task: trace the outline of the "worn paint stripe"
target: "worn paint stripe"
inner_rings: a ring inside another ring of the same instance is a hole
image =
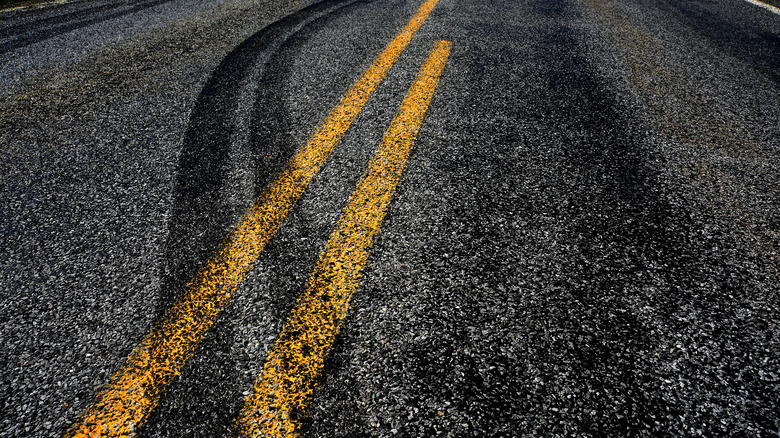
[[[780,15],[780,8],[771,5],[757,0],[744,0],[747,2],[765,9],[775,14]]]
[[[352,295],[358,287],[374,238],[377,233],[405,166],[413,143],[417,135],[452,46],[450,42],[438,41],[424,64],[344,210],[320,257],[303,293],[299,298],[273,349],[269,352],[261,375],[256,382],[236,422],[237,435],[247,437],[295,437],[299,424],[298,419],[303,413],[311,397],[317,379],[347,311]]]
[[[67,437],[122,436],[134,435],[137,428],[143,424],[158,401],[166,386],[180,371],[218,315],[247,274],[267,243],[280,227],[283,221],[376,88],[429,15],[438,0],[426,0],[408,23],[377,57],[315,131],[304,146],[299,149],[277,178],[263,192],[220,247],[189,284],[174,304],[161,318],[130,355],[123,367],[99,393],[95,402],[66,433]]]

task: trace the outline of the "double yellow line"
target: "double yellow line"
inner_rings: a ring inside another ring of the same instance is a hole
[[[378,231],[403,170],[451,48],[451,42],[439,41],[434,47],[419,73],[343,212],[322,253],[303,293],[299,298],[273,349],[267,357],[263,371],[239,416],[237,428],[241,436],[285,437],[293,434],[297,427],[291,413],[303,412],[343,319],[347,312],[352,295],[358,287],[361,273],[366,264],[374,237]]]
[[[376,88],[430,14],[438,0],[426,0],[408,23],[377,57],[289,162],[281,173],[264,191],[207,263],[196,275],[170,309],[161,317],[90,407],[68,431],[67,437],[132,436],[156,405],[166,386],[180,371],[265,247]],[[236,432],[243,436],[291,436],[298,427],[290,413],[304,408],[312,393],[314,383],[345,315],[352,295],[356,289],[371,246],[396,187],[451,48],[451,43],[438,41],[425,62],[342,215],[303,293],[266,361],[264,368],[236,422]]]

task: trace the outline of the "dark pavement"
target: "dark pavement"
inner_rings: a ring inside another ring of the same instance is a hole
[[[298,413],[301,437],[780,436],[780,270],[780,15],[739,0],[565,0],[507,1],[440,0],[302,197],[137,434],[144,437],[228,436],[246,397],[349,198],[434,42],[447,39],[453,48],[347,316],[308,410]],[[269,183],[418,8],[419,0],[338,0],[310,1],[220,0],[82,1],[0,13],[0,355],[1,437],[63,436]]]

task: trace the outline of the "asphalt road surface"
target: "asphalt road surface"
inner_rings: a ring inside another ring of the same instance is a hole
[[[139,0],[78,0],[0,12],[0,437],[122,436],[167,437],[282,436],[287,427],[300,437],[779,436],[780,417],[780,13],[739,0]]]

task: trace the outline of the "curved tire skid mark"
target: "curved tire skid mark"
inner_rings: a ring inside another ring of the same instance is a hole
[[[766,29],[757,23],[738,22],[712,11],[704,5],[693,2],[677,2],[666,0],[656,0],[659,6],[670,19],[679,22],[682,29],[688,29],[691,33],[700,35],[703,40],[711,42],[713,46],[731,56],[740,60],[753,68],[755,72],[776,84],[780,84],[780,34],[774,33],[770,29]]]
[[[156,317],[160,318],[199,269],[207,260],[233,224],[226,201],[232,188],[226,186],[237,125],[237,109],[250,80],[260,81],[264,90],[273,89],[252,97],[250,129],[255,129],[261,123],[273,132],[266,136],[250,135],[250,151],[255,184],[260,191],[285,164],[296,150],[296,145],[289,141],[283,129],[285,124],[283,101],[279,96],[283,91],[276,81],[285,77],[276,75],[269,80],[266,71],[278,62],[275,55],[290,39],[317,20],[325,18],[343,7],[353,4],[358,0],[327,0],[308,7],[265,28],[248,39],[227,55],[208,80],[194,106],[183,143],[165,252],[167,267]],[[173,382],[141,430],[143,436],[171,430],[172,419],[204,436],[220,436],[233,429],[233,420],[243,405],[242,377],[232,357],[231,347],[234,334],[231,323],[222,317],[203,339],[199,354],[189,360],[183,373],[184,377]]]
[[[230,215],[225,213],[225,201],[230,189],[225,186],[233,137],[236,130],[235,110],[247,79],[259,62],[265,65],[286,41],[315,20],[358,0],[325,0],[303,9],[270,25],[249,38],[227,55],[210,77],[195,103],[184,138],[173,196],[173,204],[165,253],[167,264],[163,288],[163,297],[159,311],[163,312],[211,254],[232,225]],[[271,177],[284,165],[297,146],[283,140],[284,133],[280,131],[274,139],[283,156],[271,161],[257,157],[254,164],[257,184],[269,182]],[[279,100],[263,96],[268,102],[256,102],[252,109],[254,118],[263,116],[258,109],[265,103],[271,103],[264,113],[266,117],[280,116],[284,110],[274,107],[282,104]],[[264,72],[260,72],[257,79],[267,88],[280,88],[265,82]],[[255,155],[264,151],[256,150]]]

